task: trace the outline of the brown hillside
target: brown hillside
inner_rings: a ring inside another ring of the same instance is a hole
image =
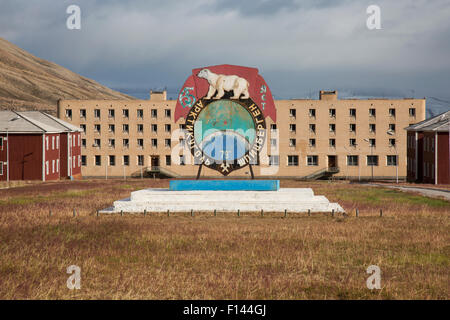
[[[44,110],[56,115],[56,107],[58,99],[134,99],[134,98],[116,91],[110,89],[90,79],[81,76],[71,71],[56,64],[36,57],[4,39],[0,38],[0,110],[12,109],[15,110]]]

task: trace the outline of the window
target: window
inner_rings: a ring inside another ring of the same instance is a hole
[[[109,147],[111,148],[115,148],[115,139],[109,139]]]
[[[137,139],[137,144],[138,148],[143,148],[144,146],[144,140],[142,139]]]
[[[170,134],[171,130],[171,125],[169,124],[165,124],[165,132],[169,132]]]
[[[414,108],[409,108],[409,116],[411,117],[415,117],[416,115],[416,109]]]
[[[94,109],[94,118],[96,118],[100,119],[100,109]]]
[[[128,133],[129,131],[129,125],[127,124],[123,124],[123,133]]]
[[[115,118],[115,110],[113,109],[109,109],[108,112],[108,117],[111,118]]]
[[[57,136],[56,139],[56,149],[59,149],[59,136]],[[80,136],[77,137],[80,139]],[[79,144],[80,146],[80,143]]]
[[[143,109],[138,109],[137,112],[137,118],[141,118],[142,119],[144,114]]]
[[[374,124],[369,124],[369,132],[371,133],[375,133],[376,131],[376,125]]]
[[[144,129],[144,125],[142,124],[137,124],[137,132],[139,133],[143,133]]]
[[[169,166],[171,165],[171,156],[170,155],[166,155],[165,157],[166,165]]]
[[[157,139],[151,139],[151,143],[152,147],[157,147]]]
[[[129,110],[127,109],[123,109],[122,112],[124,118],[129,118]]]
[[[336,144],[336,140],[334,139],[329,139],[329,147],[335,148]]]
[[[288,166],[298,166],[298,156],[296,155],[288,155]]]
[[[309,139],[309,146],[311,147],[315,147],[316,145],[316,139]]]
[[[352,138],[350,139],[349,140],[349,146],[354,147],[356,147],[357,146],[356,139]]]
[[[387,166],[397,166],[397,156],[395,155],[387,155]]]
[[[100,133],[101,131],[101,125],[99,124],[95,124],[94,127],[94,132],[96,133]]]
[[[123,139],[123,146],[124,148],[128,148],[129,146],[129,139]]]
[[[140,166],[144,166],[144,156],[142,155],[138,155],[137,158],[137,165]]]
[[[0,149],[3,150],[3,137],[0,136]]]
[[[390,108],[389,111],[389,116],[394,117],[395,117],[396,113],[396,112],[395,108]]]
[[[315,135],[316,131],[316,125],[314,124],[309,124],[309,129],[310,133],[314,133]]]
[[[389,139],[389,146],[391,147],[395,147],[396,143],[396,139]]]
[[[358,166],[359,164],[358,165],[358,160],[359,160],[357,155],[348,155],[347,158],[347,165],[350,166]]]
[[[101,166],[101,156],[99,155],[95,155],[95,166]]]
[[[269,166],[279,166],[279,155],[269,155]]]
[[[186,164],[185,161],[185,156],[184,155],[180,155],[179,158],[180,162],[181,163],[179,164],[184,166]]]
[[[68,118],[72,119],[72,111],[71,109],[67,109],[66,108],[65,113],[66,118]]]
[[[82,155],[81,158],[81,164],[82,166],[86,166],[87,164],[86,159],[86,155]]]
[[[307,165],[310,166],[318,166],[318,156],[316,155],[309,155],[311,156],[307,156]]]
[[[86,109],[80,109],[80,118],[86,118]]]
[[[289,139],[289,146],[291,147],[295,147],[296,145],[296,139]]]
[[[375,117],[376,115],[376,110],[374,108],[370,108],[369,111],[369,116],[371,117]]]
[[[94,147],[100,147],[101,145],[101,140],[99,139],[94,139]]]
[[[55,171],[55,160],[52,160],[52,173],[56,172]]]
[[[179,143],[181,147],[185,147],[185,140],[182,138],[180,138],[179,141]]]
[[[123,165],[125,166],[129,166],[129,155],[124,155],[123,158]]]
[[[167,118],[171,118],[171,110],[169,109],[165,109],[165,117]]]
[[[291,132],[296,132],[296,124],[290,124],[290,126],[289,127]]]
[[[114,133],[115,131],[115,125],[113,124],[109,124],[108,129],[109,132]]]
[[[376,145],[376,139],[369,139],[369,146],[371,147],[375,147]]]
[[[356,131],[356,124],[350,124],[349,127],[350,132],[351,132],[355,133]]]
[[[49,172],[49,162],[47,161],[45,162],[46,166],[46,173],[48,176]]]
[[[109,166],[115,166],[116,164],[116,160],[115,155],[110,155],[109,158]]]
[[[334,124],[329,124],[329,132],[331,133],[335,133],[336,129],[336,125]]]
[[[157,109],[151,109],[151,117],[153,118],[157,118]]]
[[[185,130],[186,129],[186,125],[184,124],[180,124],[179,127],[181,130]]]
[[[81,143],[82,145],[82,147],[86,148],[86,139],[82,139]]]
[[[52,150],[56,149],[55,148],[55,136],[52,136]]]
[[[315,118],[316,116],[316,110],[314,109],[309,109],[309,117]]]
[[[356,117],[356,109],[352,108],[350,108],[349,111],[349,116],[352,117]]]
[[[158,132],[157,131],[157,125],[156,124],[152,124],[151,127],[151,131],[154,133]]]
[[[275,124],[271,124],[270,126],[270,130],[277,130],[277,125]]]
[[[296,109],[290,109],[289,113],[290,115],[290,117],[294,117],[295,119],[296,115]]]
[[[171,145],[171,139],[165,139],[165,147],[169,147],[170,149]]]
[[[370,166],[378,166],[378,156],[376,155],[368,155],[367,158],[367,165]]]
[[[336,116],[336,109],[329,109],[329,113],[330,117],[331,117],[335,118]]]
[[[277,139],[270,138],[272,139],[270,139],[271,145],[271,146],[276,147],[277,145]]]
[[[396,127],[395,124],[389,124],[389,131],[391,132],[395,132]]]

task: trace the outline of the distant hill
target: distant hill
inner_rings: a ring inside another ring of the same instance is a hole
[[[112,90],[90,79],[81,76],[71,71],[56,64],[36,57],[4,39],[0,38],[0,110],[37,110],[46,111],[56,115],[56,107],[58,99],[135,99],[134,97]]]

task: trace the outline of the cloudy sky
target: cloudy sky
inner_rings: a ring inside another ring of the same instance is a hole
[[[143,90],[166,87],[176,93],[193,68],[223,63],[257,67],[268,83],[276,98],[316,97],[319,89],[337,89],[347,94],[357,96],[431,96],[450,101],[450,0],[444,0],[250,0],[196,0],[182,1],[160,0],[95,0],[83,1],[43,0],[0,0],[0,36],[42,58],[52,61],[113,88],[135,88]],[[67,6],[75,4],[81,7],[81,30],[66,29]],[[366,25],[367,17],[366,8],[373,3],[381,8],[381,30],[369,30]]]

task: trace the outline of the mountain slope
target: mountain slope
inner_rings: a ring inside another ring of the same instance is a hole
[[[0,38],[0,110],[10,109],[17,110],[44,110],[55,114],[58,99],[135,99],[132,97],[110,89],[90,79],[81,76],[71,71],[56,64],[36,57],[4,39]]]

